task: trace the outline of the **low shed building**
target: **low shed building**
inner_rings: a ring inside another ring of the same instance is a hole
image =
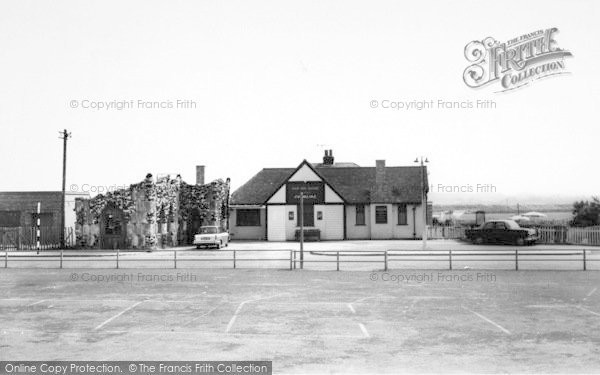
[[[58,191],[30,191],[28,192],[0,192],[0,249],[35,249],[37,245],[37,218],[40,218],[40,246],[44,249],[59,248],[61,238],[62,192]],[[67,246],[75,245],[75,199],[89,197],[89,193],[66,192],[64,209],[65,219],[64,239]],[[39,204],[40,214],[37,214]]]

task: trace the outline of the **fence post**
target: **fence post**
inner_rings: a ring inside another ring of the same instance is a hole
[[[177,251],[175,250],[173,251],[174,255],[174,269],[178,268],[177,267]]]
[[[294,269],[293,268],[293,250],[290,250],[290,270]]]
[[[236,250],[233,250],[233,269],[236,269]]]
[[[295,270],[297,268],[296,261],[296,252],[297,251],[293,250],[293,255],[294,253],[293,258],[294,259],[293,266]]]
[[[388,252],[387,249],[384,253],[384,271],[388,271]]]
[[[5,268],[8,268],[8,251],[5,251]]]
[[[516,249],[515,252],[515,269],[517,272],[519,268],[518,267],[518,249]]]
[[[119,257],[120,253],[118,248],[117,250],[116,257],[116,269],[119,269]]]
[[[452,250],[449,250],[449,270],[452,270],[453,269],[452,260]]]
[[[586,251],[584,248],[583,253],[583,271],[586,271]]]
[[[336,254],[336,261],[337,269],[335,270],[339,271],[339,250]]]
[[[63,267],[63,251],[61,248],[60,255],[60,269],[64,268]]]

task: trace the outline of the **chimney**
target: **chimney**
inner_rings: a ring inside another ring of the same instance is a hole
[[[376,160],[376,187],[377,191],[383,191],[383,189],[385,182],[385,160]]]
[[[199,166],[196,166],[196,184],[199,185],[204,185],[205,175],[205,166],[201,165],[197,165]]]
[[[323,165],[333,165],[334,163],[334,158],[332,152],[332,150],[325,150],[325,154],[323,158]]]

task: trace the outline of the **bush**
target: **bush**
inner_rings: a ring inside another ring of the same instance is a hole
[[[592,201],[583,201],[575,202],[573,206],[573,213],[574,217],[570,224],[573,226],[580,227],[595,226],[600,224],[600,201],[598,197],[593,197]]]

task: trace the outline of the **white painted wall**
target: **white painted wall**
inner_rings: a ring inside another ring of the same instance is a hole
[[[371,237],[373,239],[389,239],[393,238],[393,230],[392,226],[394,221],[391,208],[392,208],[392,204],[370,204],[370,212],[369,219],[370,217]],[[375,219],[377,206],[387,206],[387,223],[383,224],[376,224]]]
[[[365,205],[365,225],[356,225],[356,205],[348,205],[346,208],[346,231],[347,239],[351,240],[354,239],[371,239],[370,205]]]
[[[313,172],[311,168],[306,165],[303,165],[295,174],[290,177],[288,181],[321,181],[321,178]]]
[[[314,209],[315,213],[315,227],[321,231],[321,240],[343,240],[344,228],[343,217],[343,205],[315,205]],[[323,220],[317,220],[319,210],[323,213]]]
[[[343,201],[340,196],[335,193],[326,183],[325,185],[325,202],[328,203],[342,203]]]
[[[408,225],[398,225],[398,205],[394,204],[372,204],[370,208],[371,239],[413,239],[413,233],[416,232],[416,237],[420,238],[422,234],[424,211],[420,205],[407,205],[407,217]],[[387,224],[375,224],[375,206],[385,205],[388,209],[388,220]],[[416,219],[416,231],[415,229],[413,217],[413,207],[416,207],[415,215]]]
[[[267,203],[286,203],[286,185],[284,184],[268,201]]]
[[[231,239],[234,240],[265,240],[266,212],[265,208],[260,208],[260,226],[236,226],[237,209],[233,209],[230,213],[229,224]]]
[[[413,208],[416,205],[407,205],[407,225],[398,225],[398,205],[393,205],[392,210],[393,238],[402,239],[413,239],[414,228],[413,213]],[[420,237],[421,233],[419,228],[422,228],[422,226],[418,220],[420,216],[419,206],[417,206],[417,211],[415,212],[418,226],[416,232],[417,237]]]
[[[295,205],[286,205],[285,208],[286,223],[285,230],[285,234],[286,240],[291,241],[295,240],[295,231],[297,228],[298,217],[297,206]],[[289,212],[293,212],[294,214],[293,220],[289,220]]]
[[[285,241],[286,239],[287,213],[286,206],[282,205],[272,205],[267,207],[268,227],[268,241]]]
[[[379,204],[365,205],[366,226],[357,226],[355,221],[356,217],[356,206],[350,204],[346,208],[346,235],[348,240],[369,239],[412,239],[415,231],[417,239],[421,237],[422,232],[424,211],[420,205],[407,205],[407,225],[398,225],[398,204],[380,204],[387,206],[388,212],[388,224],[375,224],[375,207]],[[268,223],[269,241],[293,241],[297,227],[297,205],[270,205],[268,209]],[[321,229],[321,240],[342,240],[344,232],[343,213],[343,205],[315,205],[314,214],[315,228]],[[414,225],[412,207],[416,207],[415,215],[416,219],[416,231]],[[317,220],[317,211],[323,211],[323,220]],[[288,220],[290,211],[294,213],[294,220]]]
[[[422,207],[419,203],[419,205],[415,205],[416,207],[416,228],[417,238],[421,238],[422,236],[422,232],[424,225],[424,218],[426,213],[425,208],[426,207]],[[409,213],[410,217],[409,220],[412,220],[412,208],[411,206]],[[412,237],[412,231],[411,233],[411,239]]]

